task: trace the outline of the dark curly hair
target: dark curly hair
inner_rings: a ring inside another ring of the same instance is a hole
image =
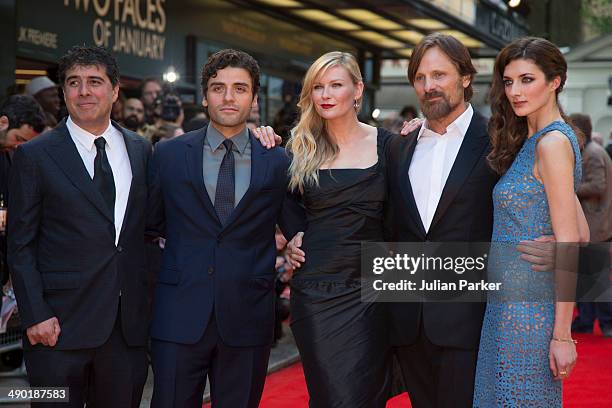
[[[203,95],[206,95],[209,79],[216,77],[218,71],[227,67],[240,68],[247,70],[251,76],[252,84],[252,96],[257,95],[260,87],[260,69],[256,60],[248,54],[242,51],[231,49],[223,49],[210,56],[202,71],[201,83]]]
[[[82,46],[73,46],[67,53],[60,58],[58,71],[59,83],[63,86],[66,79],[66,73],[76,65],[85,66],[95,66],[104,67],[107,75],[113,87],[119,85],[119,70],[117,62],[114,56],[106,49],[102,47]]]
[[[9,124],[8,130],[21,127],[23,124],[31,126],[33,130],[39,133],[44,130],[46,120],[45,115],[39,103],[32,97],[28,95],[12,95],[5,100],[0,107],[0,116],[7,116]]]
[[[567,77],[567,63],[560,50],[552,43],[546,39],[534,37],[523,37],[513,41],[501,50],[498,54],[494,65],[493,78],[490,93],[492,115],[489,122],[488,128],[491,139],[492,149],[487,158],[490,166],[497,174],[504,174],[511,165],[528,136],[527,117],[517,117],[505,93],[504,80],[504,73],[506,66],[515,60],[522,59],[532,61],[544,74],[547,81],[551,81],[558,76],[561,82],[555,92],[557,97],[564,87]],[[557,105],[564,120],[571,126],[578,137],[578,141],[582,145],[582,132],[575,128],[570,120],[564,113],[557,100]]]

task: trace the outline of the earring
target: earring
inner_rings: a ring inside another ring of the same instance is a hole
[[[360,106],[357,100],[355,99],[354,103],[354,107],[356,110],[359,109],[359,105]]]

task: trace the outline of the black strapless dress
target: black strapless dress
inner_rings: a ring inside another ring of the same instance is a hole
[[[390,136],[386,130],[378,129],[378,163],[368,169],[345,169],[321,170],[319,187],[306,188],[303,197],[308,219],[308,228],[302,241],[307,260],[294,274],[291,284],[291,325],[302,360],[310,399],[310,407],[317,408],[348,407],[353,408],[368,408],[385,407],[390,394],[391,380],[391,351],[388,340],[384,304],[362,302],[360,289],[361,241],[383,242],[383,207],[386,196],[384,145]]]

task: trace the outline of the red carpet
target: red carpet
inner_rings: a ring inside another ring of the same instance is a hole
[[[603,408],[612,406],[612,338],[603,338],[597,326],[596,335],[584,334],[575,334],[574,337],[580,342],[577,346],[578,362],[571,377],[564,383],[564,408]]]
[[[612,396],[612,339],[602,337],[600,333],[596,328],[597,335],[581,334],[576,334],[575,338],[579,341],[577,348],[579,356],[578,362],[570,379],[565,381],[564,388],[564,408],[606,408],[611,406]],[[301,365],[298,363],[268,376],[265,386],[260,408],[308,408],[308,397]],[[387,408],[406,408],[411,407],[406,393],[394,398],[388,402]],[[210,404],[206,404],[203,408],[209,408]]]

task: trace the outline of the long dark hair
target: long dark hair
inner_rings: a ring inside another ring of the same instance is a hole
[[[538,66],[544,74],[547,81],[552,81],[555,77],[560,77],[560,85],[556,90],[557,104],[563,118],[571,126],[571,122],[558,104],[558,95],[562,91],[567,78],[567,64],[561,52],[554,44],[547,40],[535,37],[523,37],[515,40],[501,50],[497,56],[494,67],[492,84],[490,92],[492,115],[488,125],[492,146],[492,150],[487,158],[492,169],[499,174],[505,173],[510,166],[528,136],[527,117],[517,117],[505,93],[503,76],[505,68],[510,62],[519,59],[529,60]]]

